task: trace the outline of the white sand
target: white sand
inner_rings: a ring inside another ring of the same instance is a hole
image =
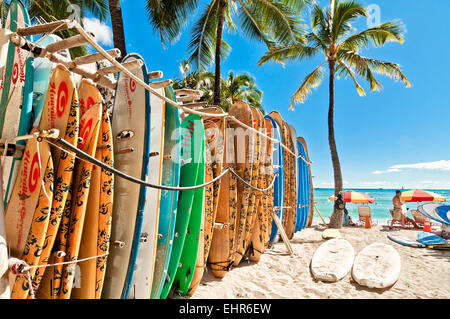
[[[450,298],[450,251],[441,251],[400,246],[386,238],[389,233],[399,236],[415,239],[419,231],[413,230],[401,230],[388,232],[379,225],[371,229],[348,227],[341,229],[344,238],[352,244],[357,255],[365,246],[375,242],[380,242],[392,245],[399,253],[402,259],[401,274],[399,280],[393,287],[383,290],[368,289],[352,282],[351,273],[337,283],[329,283],[317,282],[312,278],[309,267],[311,259],[315,251],[323,241],[321,234],[324,228],[316,224],[314,226],[297,233],[291,242],[296,257],[289,257],[283,242],[277,243],[273,249],[266,251],[259,263],[252,263],[244,261],[236,268],[231,271],[222,280],[214,278],[210,272],[205,273],[201,284],[193,298],[303,298],[361,298],[365,299],[382,298],[396,299],[409,298]]]

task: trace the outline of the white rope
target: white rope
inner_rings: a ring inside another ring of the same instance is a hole
[[[30,269],[44,268],[62,265],[75,264],[99,258],[108,256],[109,254],[110,253],[105,253],[105,254],[89,257],[83,259],[79,259],[71,261],[57,263],[51,264],[42,265],[32,266],[25,266],[23,270],[23,272],[26,272],[32,270]]]
[[[95,40],[91,35],[84,30],[82,26],[78,24],[78,22],[74,21],[75,27],[80,34],[100,53],[109,61],[120,70],[120,72],[124,73],[142,87],[165,102],[170,104],[182,110],[187,113],[194,114],[205,117],[226,118],[231,119],[240,125],[255,132],[260,135],[276,143],[278,143],[290,154],[296,158],[301,158],[307,165],[311,165],[313,163],[306,160],[303,156],[297,155],[293,152],[286,146],[280,141],[272,138],[268,136],[263,133],[256,130],[235,118],[227,113],[219,114],[201,112],[185,107],[181,104],[176,102],[169,98],[161,94],[146,83],[133,74],[130,70],[127,69],[120,63],[106,52]]]

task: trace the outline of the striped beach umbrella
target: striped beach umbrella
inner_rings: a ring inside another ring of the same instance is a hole
[[[348,203],[356,203],[369,204],[369,203],[373,204],[375,201],[373,198],[366,194],[356,191],[349,190],[344,192],[344,201]],[[333,195],[328,199],[331,201],[335,201],[335,196]]]
[[[443,196],[433,192],[415,189],[416,190],[412,190],[408,191],[402,193],[401,198],[403,201],[408,202],[445,202],[446,198]]]

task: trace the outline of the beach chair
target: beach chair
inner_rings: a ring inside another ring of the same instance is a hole
[[[424,224],[427,219],[427,217],[422,214],[417,210],[411,210],[411,213],[414,219],[414,220],[419,226],[424,227]],[[433,230],[439,228],[440,225],[431,221],[430,220],[430,224]]]
[[[411,213],[413,217],[415,222],[419,225],[423,227],[425,222],[427,218],[423,215],[417,210],[411,210]]]
[[[359,206],[358,209],[359,220],[356,223],[357,226],[365,226],[366,220],[366,216],[370,216],[369,217],[371,223],[371,226],[377,225],[377,223],[376,222],[372,220],[371,211],[370,207],[368,206]]]

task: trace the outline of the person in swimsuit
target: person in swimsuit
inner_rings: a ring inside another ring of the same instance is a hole
[[[402,228],[405,228],[405,217],[402,212],[402,206],[404,203],[401,199],[401,194],[402,194],[400,190],[396,190],[396,194],[393,198],[393,204],[394,208],[393,213],[393,218],[390,227],[390,229],[392,229],[395,222],[398,221],[401,223]]]
[[[412,223],[415,228],[419,228],[419,227],[415,221],[407,217],[407,213],[403,215],[402,207],[405,203],[401,200],[401,194],[402,194],[400,190],[396,190],[396,196],[393,197],[393,207],[394,205],[393,218],[391,224],[389,228],[392,229],[395,222],[398,221],[401,223],[402,228],[406,228],[406,222],[408,222]]]

